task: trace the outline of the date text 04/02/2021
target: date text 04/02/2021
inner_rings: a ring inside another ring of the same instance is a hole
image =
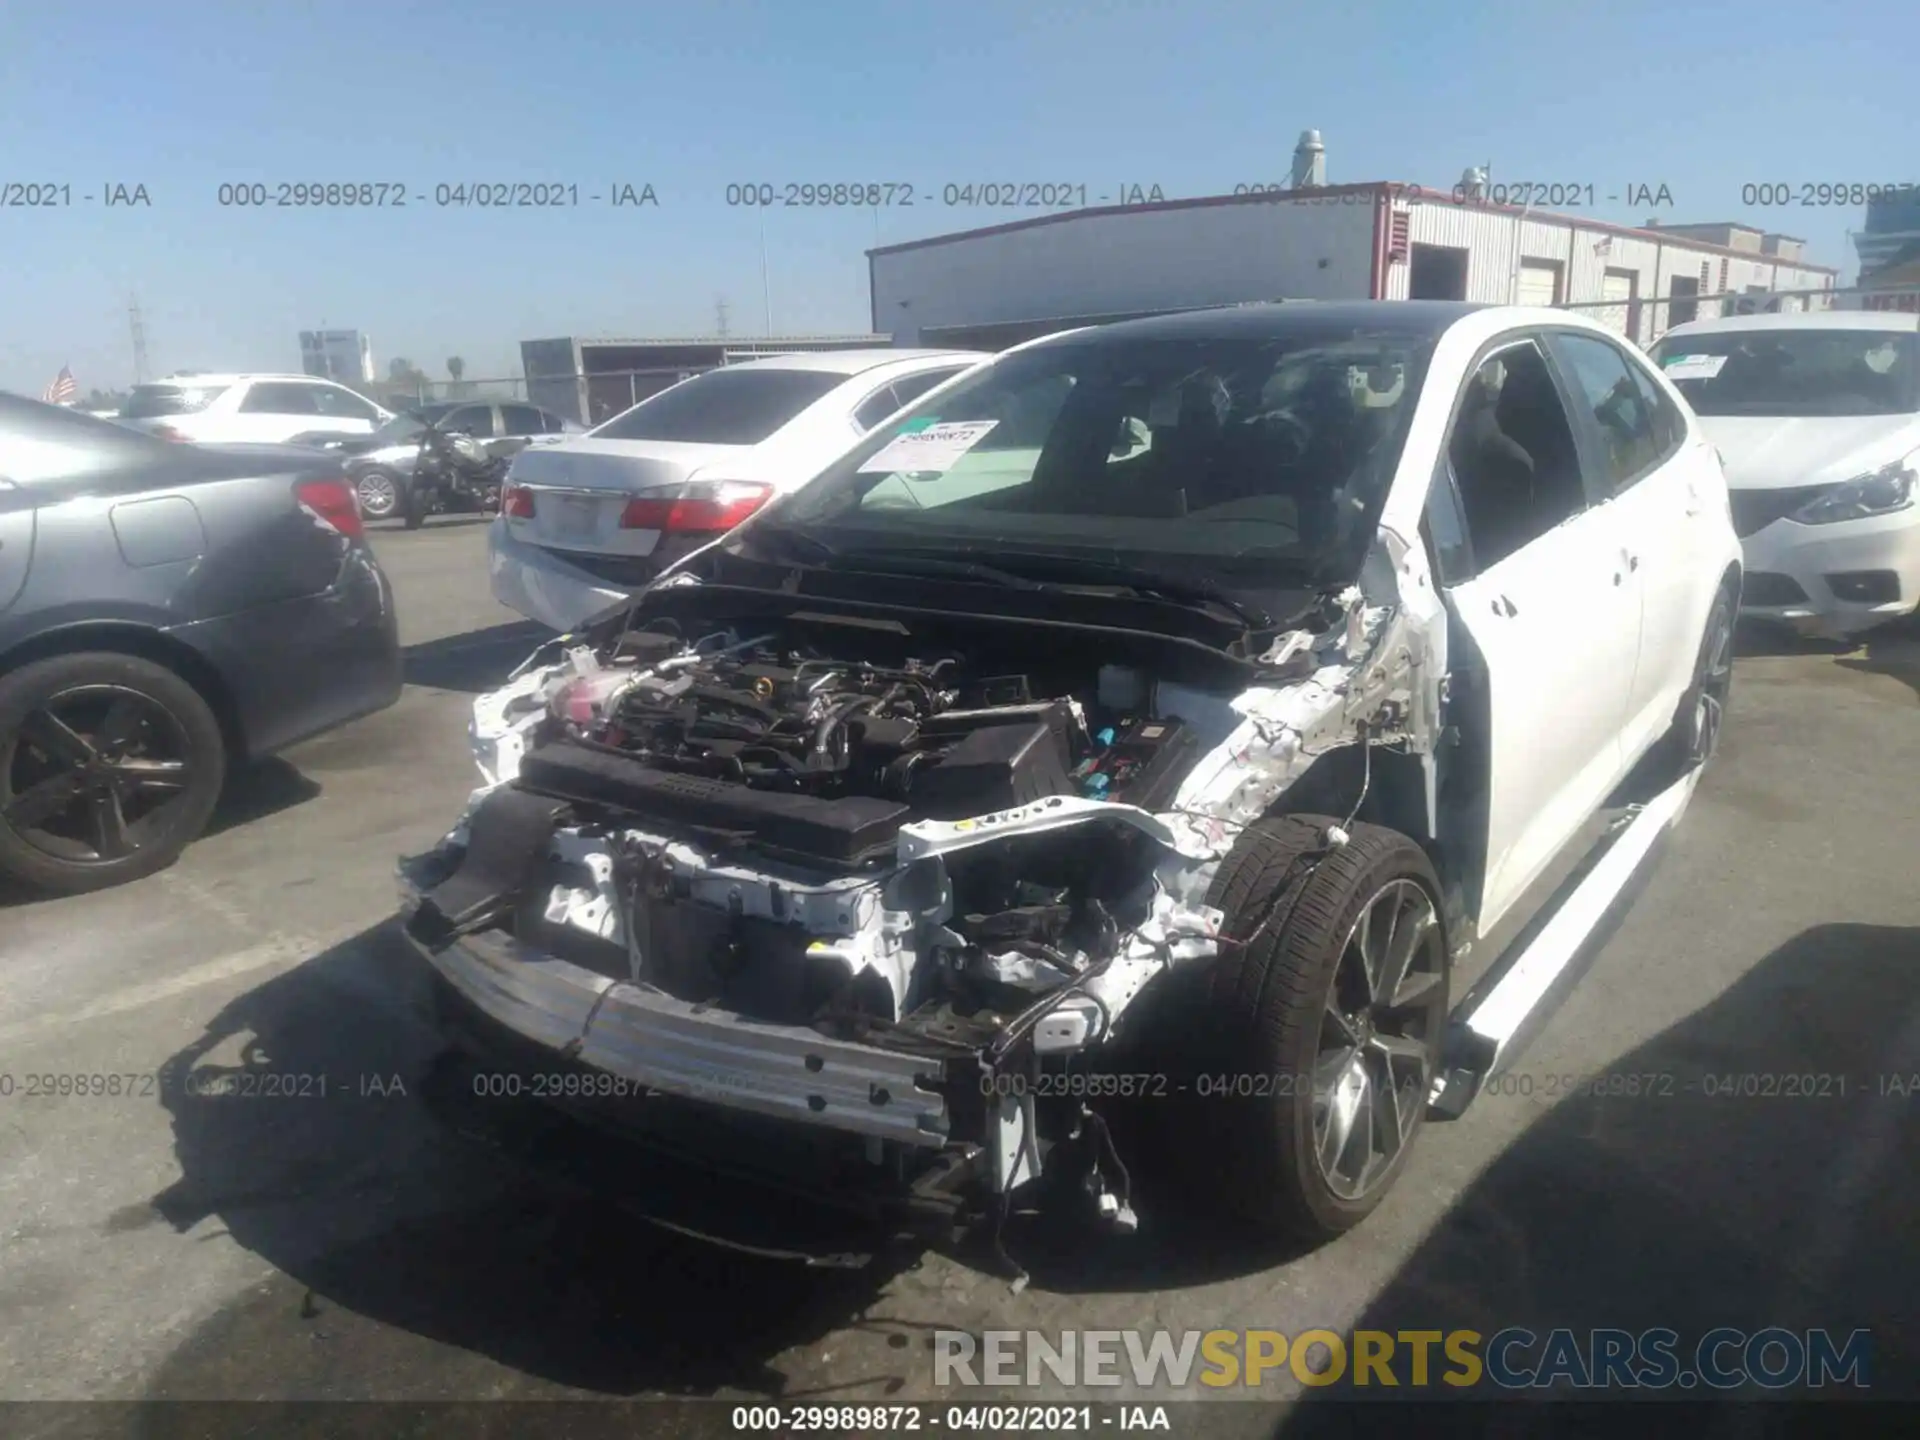
[[[1167,1405],[966,1404],[915,1403],[911,1404],[743,1405],[731,1409],[731,1428],[734,1432],[864,1434],[887,1432],[1088,1433],[1103,1429],[1171,1431]]]
[[[216,1067],[149,1072],[37,1072],[22,1074],[0,1073],[0,1100],[158,1099],[172,1093],[193,1098],[324,1099],[341,1097],[382,1098],[406,1095],[405,1079],[397,1073],[364,1073],[346,1078],[322,1072],[298,1072],[267,1070],[228,1070]]]
[[[651,183],[619,181],[583,185],[567,181],[439,182],[427,187],[396,181],[278,181],[223,183],[216,188],[215,203],[224,208],[261,209],[394,209],[415,207],[445,209],[576,209],[588,204],[617,208],[659,208],[659,198]]]
[[[105,208],[151,208],[152,200],[145,184],[111,181],[90,185],[84,184],[77,190],[69,180],[0,180],[0,208],[72,208],[76,205],[95,205]]]
[[[1165,202],[1166,194],[1158,183],[1125,182],[1095,185],[1076,181],[980,181],[931,186],[895,181],[831,182],[741,182],[727,183],[723,193],[724,203],[731,207],[764,208],[904,208],[927,207],[1009,209],[1064,209],[1103,205],[1127,206]]]

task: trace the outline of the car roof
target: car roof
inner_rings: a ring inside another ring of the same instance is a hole
[[[1132,340],[1328,339],[1362,333],[1437,336],[1465,317],[1499,307],[1455,301],[1385,300],[1324,302],[1316,301],[1267,302],[1206,308],[1076,329],[1035,343],[1037,345],[1125,343]],[[1516,317],[1528,313],[1516,308]]]
[[[1701,319],[1676,326],[1666,332],[1661,339],[1699,334],[1765,330],[1829,330],[1912,331],[1920,328],[1920,314],[1885,311],[1829,310],[1804,313],[1770,314]]]
[[[726,371],[749,370],[800,370],[854,375],[880,366],[909,361],[950,360],[972,362],[987,358],[986,352],[919,348],[873,347],[858,349],[793,353],[740,362],[722,367]]]
[[[250,381],[297,381],[334,384],[340,383],[324,377],[290,372],[194,372],[170,375],[132,387],[136,389],[165,388],[190,388],[220,384],[229,385]]]

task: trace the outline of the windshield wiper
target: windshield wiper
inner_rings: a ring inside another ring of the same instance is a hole
[[[841,551],[796,526],[763,524],[753,528],[752,542],[771,540],[791,556],[803,549],[808,552],[802,563],[846,573],[858,572],[967,578],[1027,592],[1054,588],[1046,579],[1059,582],[1080,579],[1124,589],[1140,596],[1190,607],[1201,606],[1228,613],[1251,630],[1273,630],[1276,622],[1264,611],[1204,578],[1175,575],[1149,568],[1088,557],[1051,553],[1014,553],[970,547],[945,548],[893,547]],[[1048,579],[1020,572],[1035,569],[1046,572]],[[969,557],[990,556],[994,565]]]
[[[994,558],[1026,568],[1033,567],[1050,571],[1056,579],[1100,577],[1142,596],[1191,605],[1198,603],[1226,611],[1253,630],[1272,629],[1276,622],[1259,608],[1235,596],[1205,577],[1175,575],[1150,568],[1080,556],[1052,553],[999,555]]]
[[[846,572],[972,579],[1020,590],[1037,591],[1053,588],[1044,583],[1006,570],[967,560],[950,559],[907,551],[875,550],[838,554],[822,562],[822,568]]]
[[[799,563],[823,564],[832,562],[840,555],[839,551],[810,532],[795,526],[763,522],[756,525],[742,537],[747,544],[785,552],[788,558],[795,558],[797,552],[805,552]]]

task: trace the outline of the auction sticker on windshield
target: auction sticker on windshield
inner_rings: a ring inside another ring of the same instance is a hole
[[[999,424],[997,420],[965,422],[937,422],[901,434],[857,467],[860,473],[922,472],[944,473]]]
[[[1669,380],[1713,379],[1727,363],[1727,355],[1677,355],[1667,359],[1662,367]]]

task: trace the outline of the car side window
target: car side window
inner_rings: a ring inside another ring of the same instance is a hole
[[[258,382],[250,385],[238,408],[242,414],[315,415],[322,413],[318,408],[315,396],[316,387],[299,383]]]
[[[1447,449],[1472,554],[1481,570],[1489,567],[1583,511],[1586,498],[1572,424],[1541,349],[1530,339],[1496,349],[1478,364],[1461,391]]]
[[[1423,523],[1440,585],[1452,585],[1473,578],[1473,555],[1456,479],[1450,463],[1444,461],[1437,469],[1429,492]]]
[[[898,398],[896,385],[890,384],[881,387],[859,405],[854,412],[854,421],[862,431],[868,431],[901,408],[906,402]]]
[[[351,391],[339,386],[322,385],[313,387],[318,413],[336,418],[361,420],[372,422],[378,418],[378,410],[372,403]]]
[[[504,434],[511,436],[527,436],[552,433],[558,430],[559,426],[551,416],[533,406],[514,404],[505,404],[499,407]]]
[[[1666,451],[1659,434],[1657,414],[1633,373],[1631,363],[1618,347],[1596,337],[1562,332],[1554,336],[1554,346],[1564,360],[1572,382],[1589,413],[1602,446],[1603,487],[1614,495],[1623,492],[1656,467]]]
[[[1685,441],[1687,430],[1686,422],[1679,409],[1653,378],[1644,364],[1634,362],[1629,364],[1629,369],[1654,419],[1655,434],[1661,461],[1669,458]]]
[[[495,438],[495,424],[491,405],[469,405],[453,411],[439,428],[443,431],[465,433],[477,439]]]
[[[921,396],[962,372],[966,367],[962,366],[919,373],[897,379],[892,383],[892,389],[902,407],[911,404]]]

